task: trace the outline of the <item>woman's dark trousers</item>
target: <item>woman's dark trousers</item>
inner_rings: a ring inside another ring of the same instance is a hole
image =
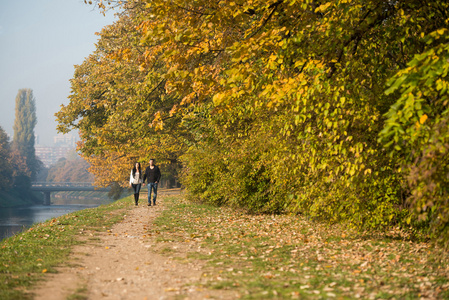
[[[134,195],[135,205],[137,206],[138,204],[140,188],[141,188],[141,184],[132,184],[133,192],[134,190]]]

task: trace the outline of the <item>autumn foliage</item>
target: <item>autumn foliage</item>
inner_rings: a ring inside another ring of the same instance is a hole
[[[119,20],[101,31],[96,51],[76,68],[69,104],[57,114],[60,132],[79,129],[82,141],[79,148],[90,163],[100,183],[125,180],[129,168],[136,159],[143,162],[154,156],[166,166],[177,166],[182,163],[181,178],[192,199],[223,205],[242,207],[255,212],[286,212],[299,213],[331,222],[341,222],[357,228],[378,228],[395,224],[425,229],[435,238],[447,244],[449,240],[448,165],[449,134],[447,129],[448,107],[448,3],[444,1],[333,0],[329,1],[295,0],[211,1],[158,0],[154,1],[111,1],[110,5],[119,7]],[[100,7],[107,8],[101,0]]]
[[[12,182],[13,166],[11,160],[11,152],[9,138],[7,134],[0,125],[0,191],[6,190],[12,187]]]

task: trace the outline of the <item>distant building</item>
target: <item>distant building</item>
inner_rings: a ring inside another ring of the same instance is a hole
[[[50,147],[37,144],[35,147],[35,151],[36,155],[42,162],[46,168],[48,168],[53,165],[57,163],[58,160],[62,158],[66,158],[68,153],[76,149],[76,137],[69,134],[63,135],[62,134],[53,137],[54,142],[54,146]],[[38,142],[38,136],[37,139]]]
[[[76,147],[76,137],[70,134],[58,134],[58,135],[53,137],[54,141],[54,145],[57,147]]]
[[[75,148],[73,147],[50,147],[38,145],[35,146],[35,151],[36,155],[42,162],[46,168],[48,168],[53,165],[56,164],[59,159],[68,157],[67,156],[68,152],[75,150]]]

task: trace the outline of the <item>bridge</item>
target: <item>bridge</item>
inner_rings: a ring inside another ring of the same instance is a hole
[[[44,195],[44,205],[51,205],[51,192],[68,191],[109,191],[111,188],[101,188],[95,187],[92,183],[78,182],[33,182],[31,186],[31,191],[42,192]]]

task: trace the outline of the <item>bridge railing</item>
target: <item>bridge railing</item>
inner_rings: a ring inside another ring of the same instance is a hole
[[[32,185],[32,187],[94,187],[94,184],[89,182],[33,182]]]

